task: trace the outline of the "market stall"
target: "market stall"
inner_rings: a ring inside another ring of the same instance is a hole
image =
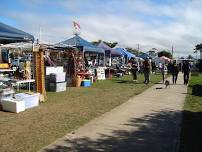
[[[31,72],[30,63],[26,62],[24,66],[24,74],[22,77],[23,80],[16,79],[12,73],[13,73],[14,70],[10,68],[11,64],[10,59],[9,61],[9,56],[7,58],[6,63],[3,63],[2,62],[2,51],[0,50],[0,58],[1,65],[4,65],[0,70],[1,71],[0,80],[0,105],[2,109],[6,111],[17,112],[17,113],[25,110],[29,108],[37,106],[39,102],[39,93],[15,93],[14,87],[15,85],[19,87],[20,84],[25,83],[30,83],[36,81],[32,79],[31,78]],[[7,44],[21,42],[30,42],[32,47],[33,45],[34,37],[31,35],[25,32],[12,27],[2,23],[0,23],[0,42],[1,46]],[[4,57],[8,55],[7,53],[4,53]],[[5,64],[9,65],[5,66]]]
[[[114,49],[110,48],[107,44],[102,41],[96,46],[105,50],[105,63],[106,67],[107,67],[105,71],[105,75],[109,78],[113,77],[111,76],[114,75],[116,70],[115,67],[116,66],[112,66],[112,62],[113,58],[115,60],[119,58],[120,56],[121,58],[121,53],[117,51]]]
[[[102,76],[102,78],[97,75],[97,74],[100,68],[103,68],[105,65],[105,51],[101,48],[99,48],[91,43],[85,40],[76,34],[74,37],[64,41],[55,44],[56,47],[64,48],[63,50],[66,48],[70,47],[74,48],[74,49],[67,51],[70,53],[66,56],[71,57],[71,59],[75,70],[76,68],[78,72],[74,73],[74,77],[76,77],[77,81],[79,78],[77,77],[81,77],[83,80],[87,78],[91,80],[91,84],[97,78],[104,79]],[[69,65],[71,63],[70,61]],[[78,66],[80,67],[75,67]]]
[[[123,59],[123,64],[127,64],[128,62],[131,58],[135,58],[136,56],[133,54],[129,52],[124,48],[120,47],[115,47],[116,52],[117,51],[122,55]]]
[[[113,57],[120,57],[121,55],[122,54],[114,49],[110,48],[107,44],[102,41],[96,46],[99,48],[101,48],[105,50],[105,56],[106,60],[105,61],[107,66],[111,66],[111,61]]]

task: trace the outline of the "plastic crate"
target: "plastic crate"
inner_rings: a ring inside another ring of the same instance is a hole
[[[13,112],[17,113],[21,112],[25,110],[25,104],[23,100],[19,100],[12,98],[8,99],[3,99],[1,103],[2,105],[2,109],[5,111]]]
[[[66,87],[67,83],[65,82],[61,82],[57,83],[49,83],[49,91],[58,92],[66,91]]]
[[[39,105],[39,101],[40,93],[17,93],[19,94],[15,94],[15,97],[16,99],[24,101],[25,105],[25,109],[27,109],[35,107]]]
[[[48,75],[52,73],[62,73],[64,69],[63,70],[63,66],[52,67],[48,67],[47,65],[46,70],[46,75]]]
[[[81,86],[86,87],[92,86],[91,85],[91,81],[89,80],[84,80],[81,82]]]
[[[49,76],[49,82],[64,82],[66,78],[66,73],[64,72],[60,72],[62,73],[51,73]]]

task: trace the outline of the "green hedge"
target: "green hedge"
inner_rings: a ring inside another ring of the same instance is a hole
[[[198,71],[202,73],[202,59],[199,59],[196,65],[196,67],[200,70]]]

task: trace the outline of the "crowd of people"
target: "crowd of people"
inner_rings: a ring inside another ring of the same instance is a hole
[[[157,65],[153,62],[148,59],[150,58],[146,58],[141,64],[136,58],[131,58],[129,62],[131,68],[131,72],[133,77],[133,81],[137,82],[137,77],[138,73],[143,73],[144,75],[144,83],[147,84],[150,82],[150,74],[153,73],[157,73],[158,70],[160,74],[161,72],[162,77],[162,81],[164,84],[165,80],[165,75],[167,74],[172,75],[172,80],[173,84],[175,84],[177,83],[178,75],[180,71],[183,73],[184,77],[184,84],[187,85],[189,80],[190,70],[191,72],[191,66],[189,61],[188,60],[184,60],[183,63],[177,64],[176,60],[169,62],[167,64],[159,62],[159,64]]]

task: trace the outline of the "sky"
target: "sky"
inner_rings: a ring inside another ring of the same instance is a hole
[[[81,28],[81,32],[80,36],[89,41],[96,41],[100,40],[114,42],[118,42],[120,46],[137,48],[139,43],[140,49],[145,52],[153,48],[157,48],[159,51],[164,50],[171,50],[172,46],[174,47],[174,57],[188,56],[190,54],[194,56],[193,51],[195,45],[202,42],[202,8],[201,10],[202,0],[1,0],[0,9],[0,22],[13,26],[34,35],[36,40],[39,36],[39,29],[41,29],[41,41],[48,43],[56,43],[67,39],[73,37],[73,20],[80,24]]]

